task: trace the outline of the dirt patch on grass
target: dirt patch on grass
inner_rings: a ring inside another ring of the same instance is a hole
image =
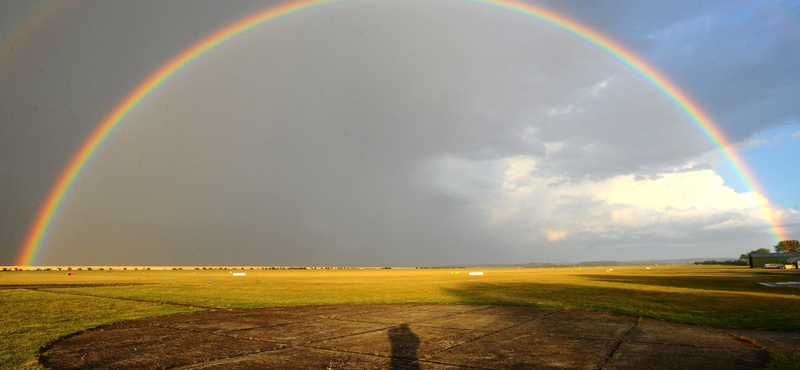
[[[766,365],[769,356],[763,348],[718,330],[607,313],[532,307],[445,305],[338,305],[266,308],[242,310],[223,310],[130,321],[93,330],[58,341],[43,350],[39,361],[46,367],[58,369],[157,369],[168,368],[191,369],[239,369],[264,368],[287,369],[452,369],[465,366],[487,369],[652,369],[716,368],[735,369],[760,369]]]

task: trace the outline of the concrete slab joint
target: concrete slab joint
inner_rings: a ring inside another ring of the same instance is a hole
[[[57,369],[163,369],[402,369],[406,370],[475,368],[480,369],[704,369],[754,369],[764,367],[767,358],[764,350],[721,331],[609,313],[538,307],[400,304],[332,305],[266,308],[242,310],[220,310],[123,322],[83,333],[55,342],[43,350],[40,361],[45,367]]]

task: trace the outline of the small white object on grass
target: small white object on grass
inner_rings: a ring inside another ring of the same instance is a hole
[[[483,272],[469,272],[469,275],[472,276],[482,276],[483,274]]]

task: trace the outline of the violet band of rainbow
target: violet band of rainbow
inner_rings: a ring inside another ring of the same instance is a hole
[[[184,50],[158,69],[141,83],[118,104],[97,127],[72,158],[41,206],[31,228],[26,236],[17,261],[18,265],[30,266],[35,263],[43,242],[53,220],[70,188],[99,147],[128,114],[169,78],[196,59],[212,50],[219,45],[258,26],[277,19],[306,10],[336,3],[357,2],[363,0],[298,0],[270,7],[239,20],[211,34],[206,38]],[[757,180],[720,129],[700,108],[691,98],[661,73],[631,52],[597,32],[572,20],[545,9],[521,2],[508,0],[448,0],[481,5],[506,11],[543,22],[573,35],[596,47],[624,64],[651,84],[680,109],[683,113],[718,150],[733,170],[737,177],[748,191],[763,193]],[[768,227],[775,242],[786,239],[786,233],[772,207],[767,204],[756,205]]]

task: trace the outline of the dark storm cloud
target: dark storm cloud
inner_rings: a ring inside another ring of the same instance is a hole
[[[142,2],[110,1],[101,3],[77,2],[60,7],[63,11],[44,24],[38,23],[36,9],[45,9],[53,4],[30,4],[23,6],[14,2],[0,3],[0,24],[7,26],[22,25],[20,29],[0,28],[0,40],[16,35],[7,45],[11,50],[2,50],[3,68],[0,72],[0,175],[4,204],[17,204],[17,207],[2,207],[3,217],[12,221],[0,223],[1,244],[0,259],[8,264],[13,261],[39,206],[70,158],[105,114],[143,78],[176,52],[218,27],[263,7],[263,3],[240,2],[237,8],[214,2]],[[20,23],[21,17],[31,17],[31,23]]]
[[[700,243],[725,256],[725,242],[754,240],[760,231],[741,210],[716,210],[700,214],[685,212],[673,221],[642,225],[614,222],[614,214],[629,208],[594,196],[592,186],[621,175],[656,181],[664,173],[696,172],[710,165],[692,161],[713,149],[684,116],[655,89],[625,67],[584,42],[527,19],[455,3],[353,3],[307,12],[266,26],[228,42],[171,78],[128,117],[94,158],[66,200],[46,244],[45,263],[179,263],[367,265],[411,265],[595,259],[609,259],[608,251],[623,250],[631,258],[694,256]],[[9,264],[40,201],[71,155],[96,124],[131,88],[173,55],[210,32],[265,5],[185,2],[79,3],[28,50],[27,63],[0,77],[0,130],[0,172],[4,248],[0,260]],[[721,3],[647,5],[638,2],[558,4],[547,5],[590,24],[654,61],[713,113],[734,138],[743,138],[797,116],[797,108],[791,105],[798,77],[778,78],[798,64],[790,51],[780,51],[781,42],[762,42],[772,31],[747,13],[732,18],[731,7]],[[506,170],[522,157],[537,163],[510,180]],[[507,186],[538,189],[518,199],[508,196]],[[736,230],[710,230],[731,220],[747,225]],[[771,56],[767,60],[745,53],[748,47]],[[573,251],[565,254],[558,243],[571,243]],[[541,203],[553,205],[546,214],[536,210]],[[767,100],[739,98],[742,91]],[[577,221],[597,226],[570,229]],[[674,247],[657,249],[653,243],[667,243]]]

